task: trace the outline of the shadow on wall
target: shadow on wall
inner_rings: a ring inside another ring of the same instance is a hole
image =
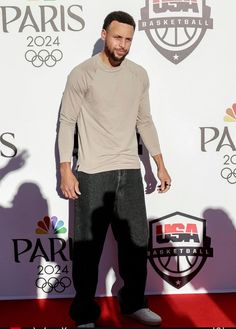
[[[58,230],[63,224],[55,216],[51,219],[48,215],[48,202],[43,196],[39,186],[33,182],[24,182],[18,187],[9,207],[0,206],[0,224],[4,231],[2,231],[0,242],[0,251],[1,280],[0,284],[1,298],[12,299],[36,298],[40,295],[49,296],[52,294],[60,296],[60,294],[70,287],[71,281],[65,272],[69,270],[68,263],[70,255],[69,243],[60,235]],[[26,162],[28,154],[25,150],[18,155],[10,160],[5,167],[0,169],[0,175],[1,181],[14,172],[23,168]]]
[[[197,290],[203,288],[207,291],[212,292],[235,292],[236,286],[236,265],[234,253],[236,249],[236,231],[232,220],[225,210],[218,208],[208,208],[203,213],[203,218],[205,218],[207,222],[207,235],[211,237],[211,240],[214,254],[213,258],[208,258],[206,264],[200,272],[191,282],[192,286]],[[210,297],[213,303],[231,320],[235,323],[235,312],[224,304],[224,296],[220,299],[211,294]]]
[[[100,38],[99,38],[94,45],[93,52],[92,51],[92,56],[93,56],[99,53],[103,50],[104,46],[104,43],[102,39]]]
[[[32,263],[30,259],[32,256],[32,240],[38,220],[48,214],[48,208],[47,201],[43,196],[37,184],[30,182],[24,182],[18,188],[11,202],[11,207],[4,207],[0,206],[0,223],[2,230],[0,242],[0,249],[1,277],[0,286],[1,296],[17,298],[31,296],[36,296],[35,285],[33,281],[32,275]],[[14,172],[23,168],[28,157],[28,153],[25,150],[15,157],[10,159],[4,168],[0,168],[0,177],[1,181]],[[38,265],[40,265],[40,259],[39,257],[34,260],[34,268],[37,270]],[[34,281],[36,276],[35,272]]]
[[[206,264],[197,276],[192,281],[193,286],[197,289],[204,288],[208,291],[212,292],[227,291],[235,291],[236,285],[235,281],[236,275],[236,264],[234,260],[233,250],[236,250],[236,231],[232,220],[224,210],[220,209],[206,209],[203,214],[203,218],[205,218],[207,223],[207,235],[211,237],[214,254],[214,258],[208,258]]]
[[[147,185],[143,188],[145,188],[145,192],[146,194],[150,194],[156,191],[157,183],[157,181],[154,174],[153,174],[150,160],[150,156],[148,151],[143,142],[139,134],[137,134],[139,150],[139,156],[140,160],[143,165],[144,169],[144,183]]]

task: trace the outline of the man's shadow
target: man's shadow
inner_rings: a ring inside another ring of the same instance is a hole
[[[236,249],[236,231],[231,217],[226,211],[220,208],[207,208],[203,213],[203,218],[205,218],[207,222],[207,235],[210,235],[212,241],[213,253],[213,257],[207,259],[207,262],[198,275],[190,282],[196,290],[203,288],[207,291],[212,292],[209,296],[214,304],[236,325],[236,315],[234,309],[229,307],[227,303],[224,302],[224,296],[220,297],[213,293],[231,292],[235,292],[236,265],[234,253]]]
[[[0,253],[1,273],[2,280],[0,284],[1,296],[6,296],[7,299],[12,298],[35,298],[44,296],[48,297],[57,295],[60,296],[70,285],[70,280],[66,273],[69,256],[69,246],[65,247],[66,241],[57,233],[57,229],[62,229],[62,222],[54,216],[50,218],[48,214],[48,204],[37,184],[31,181],[25,182],[20,184],[15,193],[11,202],[11,207],[6,207],[0,206],[0,223],[2,228],[4,228],[4,234],[1,234],[0,245],[0,250],[5,251]],[[18,171],[25,166],[28,156],[28,152],[24,151],[13,158],[11,158],[5,166],[0,169],[0,177],[1,181],[7,179],[8,175],[12,175],[14,171]],[[61,271],[63,276],[58,280]],[[55,229],[52,228],[55,223]]]
[[[4,230],[0,240],[0,252],[1,273],[0,289],[2,298],[5,295],[7,299],[11,298],[28,297],[37,297],[37,290],[35,286],[35,278],[37,274],[32,275],[32,263],[37,271],[41,261],[39,257],[33,260],[33,263],[30,259],[32,255],[32,237],[37,226],[37,220],[44,217],[48,212],[47,200],[43,196],[41,191],[37,184],[30,182],[23,182],[18,188],[11,202],[11,207],[6,207],[0,206],[0,218],[1,228]],[[28,152],[24,151],[9,160],[5,167],[0,169],[0,177],[1,181],[6,180],[8,175],[24,167],[28,156]],[[27,283],[25,279],[27,277]]]

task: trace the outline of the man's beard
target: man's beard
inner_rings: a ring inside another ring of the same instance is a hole
[[[123,61],[127,55],[128,54],[128,50],[122,57],[117,57],[114,52],[115,51],[111,51],[107,45],[105,44],[104,50],[107,56],[110,60],[112,62],[117,63],[115,64],[120,65]]]

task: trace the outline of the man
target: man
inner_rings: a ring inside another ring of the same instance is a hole
[[[132,17],[124,12],[118,11],[111,13],[105,18],[101,36],[104,43],[104,50],[74,68],[68,78],[63,98],[60,117],[59,142],[61,182],[61,190],[65,197],[75,200],[75,231],[73,261],[73,279],[76,295],[71,306],[70,315],[77,325],[83,327],[94,327],[100,313],[100,309],[94,298],[96,290],[98,277],[98,267],[107,231],[110,223],[118,246],[118,255],[119,271],[124,284],[118,295],[120,305],[122,313],[138,320],[147,325],[158,325],[162,322],[160,316],[148,309],[144,295],[147,270],[147,247],[148,235],[146,214],[136,135],[136,128],[157,165],[160,183],[159,192],[166,192],[170,187],[171,180],[165,167],[160,150],[157,133],[150,114],[148,90],[149,83],[146,71],[140,66],[125,58],[131,45],[135,28],[135,23]],[[71,164],[74,130],[77,122],[78,128],[78,138],[79,152],[77,177],[72,173]]]

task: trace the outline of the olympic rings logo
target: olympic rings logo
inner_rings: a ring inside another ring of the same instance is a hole
[[[232,169],[228,167],[226,167],[221,170],[221,176],[222,178],[227,180],[229,184],[235,184],[236,182],[236,169],[235,167],[232,171]]]
[[[62,51],[58,49],[54,49],[51,53],[47,50],[46,49],[42,49],[37,53],[36,51],[32,50],[28,50],[25,54],[25,59],[29,62],[31,62],[33,66],[38,68],[42,66],[44,64],[48,67],[52,67],[56,65],[56,63],[60,61],[63,57],[63,55]]]
[[[55,277],[50,277],[48,280],[48,281],[44,278],[38,278],[35,283],[37,287],[38,288],[42,289],[42,291],[46,293],[51,293],[54,289],[57,293],[61,293],[65,291],[65,289],[71,286],[71,280],[70,278],[65,276],[60,279],[58,279]]]

